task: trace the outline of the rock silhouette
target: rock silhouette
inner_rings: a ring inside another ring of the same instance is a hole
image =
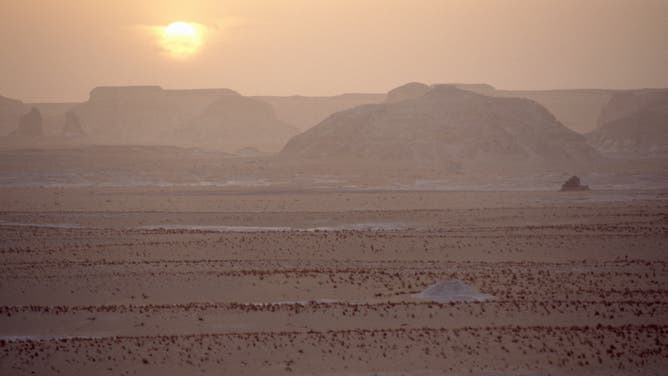
[[[584,191],[589,190],[589,187],[581,184],[580,178],[576,176],[573,176],[567,180],[561,187],[561,191]]]

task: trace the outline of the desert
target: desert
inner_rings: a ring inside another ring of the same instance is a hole
[[[668,48],[668,0],[475,0],[281,0],[114,1],[42,0],[1,2],[0,15],[0,375],[163,376],[202,375],[278,376],[663,376],[668,366]]]
[[[1,222],[3,263],[0,317],[3,374],[72,374],[181,374],[190,372],[248,374],[415,374],[532,374],[538,370],[551,374],[660,374],[665,366],[668,271],[666,261],[668,191],[628,191],[622,200],[609,192],[455,192],[412,191],[356,192],[337,191],[245,192],[215,188],[39,188],[3,189]],[[488,300],[440,302],[418,299],[413,296],[438,281],[459,280],[494,298]],[[61,211],[62,203],[73,210]]]

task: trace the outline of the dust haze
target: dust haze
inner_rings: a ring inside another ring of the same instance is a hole
[[[0,318],[0,373],[4,375],[218,375],[662,375],[668,363],[668,102],[668,4],[663,1],[375,1],[304,1],[96,2],[44,0],[2,4],[0,15]]]

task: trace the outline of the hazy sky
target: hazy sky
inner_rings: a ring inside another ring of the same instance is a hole
[[[591,87],[612,88],[668,87],[668,0],[367,0],[217,0],[195,1],[111,0],[0,0],[0,94],[28,101],[84,101],[93,86],[155,84],[168,88],[230,87],[244,94],[327,95],[345,92],[384,92],[407,81],[438,82],[486,82],[500,88],[528,89]],[[200,50],[190,58],[175,58],[162,48],[158,36],[160,29],[175,20],[196,23],[203,31]]]

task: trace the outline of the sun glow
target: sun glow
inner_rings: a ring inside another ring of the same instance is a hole
[[[162,48],[172,56],[178,58],[186,58],[194,55],[199,51],[203,43],[203,34],[204,30],[202,26],[198,24],[178,21],[170,24],[162,29],[160,44]]]

